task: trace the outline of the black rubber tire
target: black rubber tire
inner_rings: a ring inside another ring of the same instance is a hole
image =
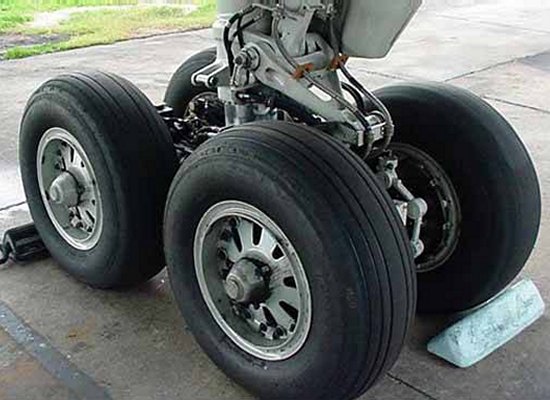
[[[414,314],[416,293],[415,272],[407,237],[391,200],[367,166],[335,140],[311,128],[288,123],[270,122],[233,128],[207,142],[185,161],[172,184],[166,208],[164,237],[170,280],[177,303],[188,325],[199,343],[216,364],[236,381],[261,398],[288,399],[352,399],[363,393],[392,366],[399,354]],[[310,286],[313,306],[312,327],[304,347],[294,356],[284,361],[270,362],[258,359],[240,350],[220,329],[203,301],[194,270],[193,243],[196,228],[203,214],[214,204],[229,199],[247,202],[263,211],[278,224],[292,242],[304,265]]]
[[[216,48],[210,48],[195,54],[185,61],[176,71],[173,75],[170,81],[165,95],[164,102],[173,109],[176,117],[183,118],[188,105],[194,97],[200,94],[211,90],[203,86],[196,86],[191,83],[191,78],[194,73],[212,63],[216,60]]]
[[[165,201],[171,181],[178,167],[178,163],[168,130],[149,100],[131,83],[115,75],[99,72],[62,75],[46,82],[33,94],[28,103],[21,124],[19,155],[24,187],[32,217],[47,248],[63,268],[78,279],[95,287],[108,288],[138,284],[157,274],[165,266],[162,245],[162,221]],[[36,160],[38,143],[43,134],[51,127],[60,127],[70,132],[81,144],[94,169],[101,194],[105,224],[98,245],[87,251],[76,250],[60,236],[47,215],[39,190]]]
[[[397,131],[393,142],[409,144],[425,152],[437,161],[449,177],[458,195],[462,216],[459,241],[451,257],[436,270],[418,274],[418,311],[423,312],[441,312],[458,311],[474,307],[490,299],[506,287],[518,274],[528,259],[537,238],[541,215],[540,189],[534,167],[526,149],[513,128],[500,114],[484,101],[468,91],[447,85],[406,83],[381,89],[375,93],[388,107],[395,121]]]

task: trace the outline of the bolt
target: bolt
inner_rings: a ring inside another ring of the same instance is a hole
[[[236,56],[234,60],[235,65],[242,65],[244,62],[245,61],[243,56],[240,54]]]
[[[244,54],[241,53],[236,56],[234,61],[236,66],[237,65],[242,66],[242,67],[247,68],[250,66],[250,60],[248,56]]]

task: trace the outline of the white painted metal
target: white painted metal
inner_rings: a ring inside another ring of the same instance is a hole
[[[381,58],[387,54],[401,33],[422,4],[422,0],[351,0],[343,3],[348,8],[341,27],[343,52],[353,57],[368,58]]]

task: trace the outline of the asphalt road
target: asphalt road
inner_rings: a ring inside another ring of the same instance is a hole
[[[70,399],[82,397],[125,399],[243,399],[252,397],[230,381],[207,359],[193,339],[177,311],[164,273],[140,288],[122,292],[96,291],[77,283],[58,268],[52,259],[43,262],[20,265],[9,264],[0,268],[0,399]],[[550,271],[547,267],[550,251],[550,239],[548,207],[550,184],[550,9],[546,1],[478,0],[427,0],[424,7],[388,57],[384,60],[352,62],[353,69],[371,89],[402,80],[431,80],[448,82],[469,89],[482,96],[508,118],[531,151],[538,170],[543,191],[544,217],[539,241],[523,275],[534,280],[546,300],[550,301]],[[160,100],[171,74],[187,56],[210,45],[209,30],[131,41],[14,61],[0,61],[0,230],[29,219],[17,166],[17,130],[26,100],[35,88],[49,77],[66,71],[96,69],[113,71],[132,80],[155,101]],[[418,318],[408,342],[396,366],[365,399],[426,400],[499,399],[546,400],[550,398],[550,319],[548,312],[540,320],[514,340],[474,367],[462,371],[428,354],[425,349],[426,342],[448,323],[450,317]]]

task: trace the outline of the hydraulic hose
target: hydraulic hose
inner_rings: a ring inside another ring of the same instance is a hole
[[[341,95],[336,91],[313,78],[307,71],[304,71],[303,78],[313,85],[317,87],[332,97],[352,113],[369,133],[369,137],[366,142],[367,150],[367,155],[372,148],[371,129],[370,125],[361,111],[350,103]],[[282,41],[278,32],[281,16],[279,13],[274,13],[272,25],[272,36],[276,44],[277,48],[287,63],[289,63],[295,70],[299,70],[299,65],[287,51]]]
[[[340,68],[342,72],[348,81],[364,95],[382,114],[384,118],[386,123],[384,135],[384,141],[381,147],[378,149],[377,153],[379,153],[387,149],[387,148],[391,142],[394,135],[395,129],[392,116],[386,106],[373,94],[362,85],[349,71],[343,62],[340,62]]]

